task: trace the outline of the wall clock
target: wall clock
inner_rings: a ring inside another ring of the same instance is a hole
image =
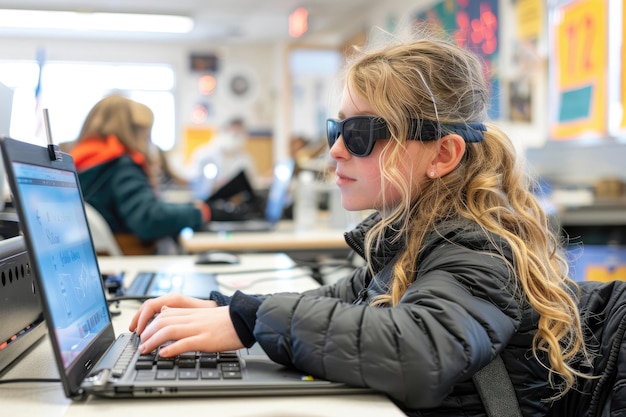
[[[233,94],[237,96],[243,96],[247,94],[250,89],[250,82],[245,76],[241,75],[236,75],[232,77],[230,83],[230,87]]]

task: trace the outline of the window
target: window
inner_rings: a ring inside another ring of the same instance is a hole
[[[170,150],[175,145],[175,107],[173,91],[175,83],[175,74],[171,67],[163,65],[143,65],[51,62],[44,65],[41,76],[41,86],[38,104],[35,92],[38,82],[39,68],[37,62],[0,62],[0,81],[14,90],[10,137],[38,144],[45,144],[45,130],[41,121],[42,109],[48,107],[52,137],[55,143],[72,141],[76,139],[86,115],[94,104],[107,94],[117,92],[149,106],[155,114],[155,120],[152,135],[153,142],[164,150]]]
[[[336,75],[341,65],[342,59],[341,54],[335,49],[293,49],[290,54],[289,61],[292,80],[292,132],[294,136],[302,136],[316,143],[324,140],[326,126],[325,119],[336,113],[328,108],[334,109],[330,102],[332,97],[336,100],[342,90],[336,90]]]

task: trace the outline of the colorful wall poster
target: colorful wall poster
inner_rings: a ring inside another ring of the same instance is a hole
[[[497,73],[499,53],[499,17],[498,0],[460,0],[456,1],[442,0],[427,10],[418,12],[413,16],[416,22],[423,21],[440,26],[455,39],[458,44],[474,52],[483,59],[485,75],[489,81],[492,89],[491,94],[492,100],[488,115],[493,119],[500,118],[500,80]]]
[[[604,0],[578,0],[556,7],[552,11],[550,56],[551,62],[550,69],[551,87],[550,102],[551,106],[550,131],[550,138],[556,140],[567,140],[592,137],[604,137],[607,132],[607,104],[608,38],[607,34],[608,20],[608,2]]]

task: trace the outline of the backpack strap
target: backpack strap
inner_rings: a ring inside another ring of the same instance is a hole
[[[494,360],[481,369],[473,376],[473,380],[486,411],[488,417],[522,417],[522,415],[513,386],[501,356],[497,355]]]

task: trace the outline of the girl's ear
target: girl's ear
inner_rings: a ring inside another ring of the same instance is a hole
[[[461,136],[454,134],[450,134],[443,137],[438,141],[438,150],[434,157],[427,173],[429,177],[437,176],[439,177],[444,176],[453,170],[459,163],[465,152],[466,144],[464,140]],[[435,175],[431,175],[434,171]]]

